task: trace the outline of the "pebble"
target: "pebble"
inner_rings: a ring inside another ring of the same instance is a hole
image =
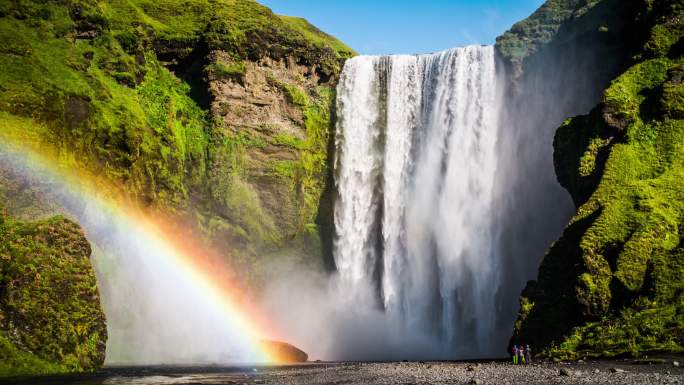
[[[537,385],[545,384],[562,385],[642,385],[646,384],[661,385],[684,385],[678,375],[681,369],[671,367],[672,359],[668,359],[667,364],[658,368],[639,365],[626,367],[629,361],[585,361],[585,365],[579,365],[575,362],[568,364],[557,364],[541,361],[536,365],[523,366],[502,362],[476,364],[472,362],[446,362],[440,363],[426,361],[424,365],[417,362],[393,363],[367,363],[352,365],[341,363],[305,365],[291,368],[275,368],[252,373],[252,367],[248,368],[249,380],[240,378],[243,373],[225,373],[226,380],[221,382],[208,381],[200,383],[233,383],[227,380],[233,380],[236,384],[247,382],[256,385],[256,381],[265,381],[265,385],[295,384],[302,385],[319,385],[328,383],[370,385],[393,384],[444,384],[475,385],[494,384]],[[668,375],[666,371],[673,373]]]
[[[559,371],[559,375],[562,376],[572,376],[572,372],[569,370],[565,368],[561,368]]]
[[[673,361],[672,365],[675,367],[679,367],[680,365],[681,364],[677,361]]]

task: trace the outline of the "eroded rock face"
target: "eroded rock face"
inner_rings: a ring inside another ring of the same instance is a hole
[[[307,207],[306,199],[319,200],[325,176],[325,164],[320,162],[307,170],[302,158],[311,155],[327,160],[325,151],[330,125],[329,111],[331,83],[319,86],[320,79],[314,67],[297,64],[292,57],[276,60],[267,57],[255,62],[249,61],[235,62],[226,52],[218,51],[212,54],[215,67],[232,68],[234,72],[215,70],[210,73],[209,82],[213,101],[210,109],[215,119],[220,119],[222,133],[228,136],[242,138],[246,144],[239,167],[244,173],[243,181],[257,194],[265,212],[282,239],[292,238],[301,230],[301,220],[312,222],[316,207]]]

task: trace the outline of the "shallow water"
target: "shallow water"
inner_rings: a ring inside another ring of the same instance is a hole
[[[276,371],[297,367],[297,365],[291,366],[243,366],[221,367],[131,367],[105,368],[95,373],[90,374],[20,377],[0,379],[0,384],[35,385],[55,385],[59,384],[84,385],[162,385],[171,384],[175,385],[184,384],[206,385],[215,384],[259,384],[264,383],[264,378]]]

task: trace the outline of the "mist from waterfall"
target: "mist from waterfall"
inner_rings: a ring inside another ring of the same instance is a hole
[[[63,214],[79,223],[92,247],[91,261],[96,272],[102,307],[106,317],[107,328],[106,365],[216,364],[257,362],[264,359],[253,339],[233,316],[221,303],[222,298],[208,294],[203,282],[207,277],[196,277],[176,262],[179,251],[162,239],[154,236],[136,217],[122,211],[125,207],[107,201],[107,191],[95,196],[86,188],[87,184],[80,185],[62,177],[58,169],[26,157],[22,152],[0,141],[0,180],[11,180],[39,207],[48,215]]]
[[[600,100],[602,91],[620,67],[619,55],[607,62],[600,45],[589,47],[558,39],[531,56],[517,69],[499,59],[494,47],[474,46],[417,56],[356,57],[346,62],[337,90],[335,185],[336,189],[334,258],[337,272],[311,301],[320,307],[335,335],[323,340],[327,356],[338,358],[380,359],[504,357],[518,309],[518,298],[527,281],[535,278],[539,264],[550,244],[558,238],[575,210],[569,196],[556,180],[553,157],[553,138],[557,127],[569,116],[585,113]]]
[[[342,287],[341,295],[362,296],[358,291],[370,286],[376,289],[377,305],[409,334],[419,331],[435,340],[445,354],[476,356],[497,354],[491,337],[496,315],[495,298],[498,289],[498,260],[493,253],[494,217],[494,186],[497,167],[497,141],[502,102],[505,90],[504,77],[497,71],[495,49],[490,46],[469,46],[429,55],[376,57],[362,56],[347,61],[338,88],[338,107],[336,181],[339,197],[335,206],[336,239],[334,256]]]

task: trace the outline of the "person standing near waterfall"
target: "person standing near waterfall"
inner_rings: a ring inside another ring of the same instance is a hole
[[[512,348],[513,362],[514,366],[518,364],[518,359],[519,351],[518,346],[514,344]]]
[[[526,364],[525,355],[525,350],[524,345],[521,345],[519,348],[519,362],[520,364],[524,365]]]
[[[525,346],[525,356],[526,364],[531,364],[531,352],[529,344]]]

